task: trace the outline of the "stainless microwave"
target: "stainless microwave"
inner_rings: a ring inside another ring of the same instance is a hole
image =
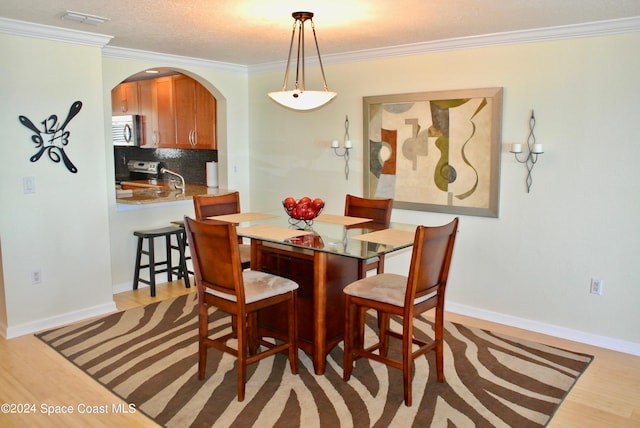
[[[112,116],[112,137],[113,145],[118,146],[140,146],[140,129],[141,119],[139,115],[119,115],[117,116]]]

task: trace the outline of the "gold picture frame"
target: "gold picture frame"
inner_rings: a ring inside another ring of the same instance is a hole
[[[502,104],[502,87],[427,92],[363,97],[364,139],[364,196],[371,198],[394,198],[394,208],[478,216],[498,217],[500,169]]]

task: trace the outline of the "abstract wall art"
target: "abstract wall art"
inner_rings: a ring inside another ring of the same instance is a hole
[[[483,88],[477,89],[442,91],[363,97],[364,123],[364,141],[368,143],[364,158],[364,193],[365,197],[394,198],[394,208],[491,217],[498,217],[501,138],[502,88]]]

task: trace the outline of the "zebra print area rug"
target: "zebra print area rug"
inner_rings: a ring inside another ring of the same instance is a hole
[[[265,359],[249,367],[245,402],[236,401],[235,358],[210,348],[205,381],[197,380],[197,325],[196,294],[191,294],[110,315],[98,320],[81,323],[38,334],[39,338],[104,386],[163,426],[170,427],[357,427],[537,427],[546,425],[570,389],[591,362],[592,357],[452,323],[447,323],[445,342],[445,384],[435,380],[435,361],[433,353],[416,361],[413,383],[413,407],[404,406],[400,371],[366,360],[357,360],[350,382],[342,381],[342,348],[338,345],[330,354],[325,375],[315,376],[310,358],[301,350],[299,375],[291,375],[285,355]],[[221,331],[228,328],[228,317],[217,311],[211,315],[211,329]],[[427,335],[432,335],[431,323],[421,317],[415,325]]]

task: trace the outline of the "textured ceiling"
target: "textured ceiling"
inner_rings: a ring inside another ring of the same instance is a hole
[[[1,0],[0,7],[1,17],[113,36],[110,46],[165,53],[238,64],[251,65],[286,60],[293,22],[291,11],[307,10],[315,13],[314,21],[322,55],[333,54],[447,39],[569,25],[640,16],[640,0],[357,0],[325,0],[312,2],[308,0],[86,0]],[[66,9],[109,18],[101,25],[89,25],[61,19]]]

